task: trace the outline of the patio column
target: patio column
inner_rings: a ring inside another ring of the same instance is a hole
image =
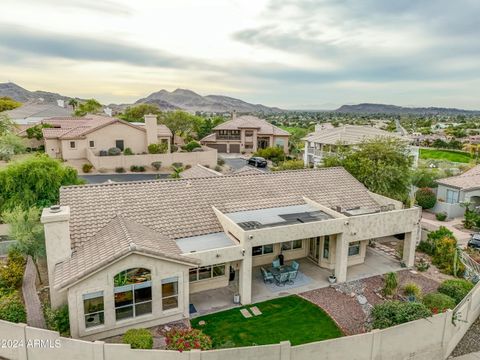
[[[250,304],[251,302],[252,275],[252,251],[251,246],[247,246],[249,247],[245,247],[245,253],[243,259],[240,263],[239,274],[239,288],[240,300],[243,305]]]
[[[335,264],[334,268],[335,270],[335,275],[338,282],[345,282],[347,277],[347,273],[348,251],[348,242],[344,239],[343,234],[338,234],[336,238]]]
[[[418,234],[418,228],[415,229],[415,230],[411,232],[405,233],[404,241],[403,254],[403,261],[406,265],[408,267],[412,267],[414,266],[415,256],[415,252]]]

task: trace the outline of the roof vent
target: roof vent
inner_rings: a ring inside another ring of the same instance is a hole
[[[52,205],[49,209],[50,213],[57,213],[61,211],[61,209],[60,205]]]

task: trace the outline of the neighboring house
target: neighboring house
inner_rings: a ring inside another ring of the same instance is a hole
[[[51,157],[65,160],[78,159],[88,159],[88,150],[97,155],[107,152],[109,148],[116,147],[123,151],[127,148],[131,149],[133,153],[138,154],[147,153],[149,144],[165,142],[170,150],[172,133],[165,125],[157,125],[156,116],[145,116],[145,123],[136,125],[119,119],[106,116],[94,115],[88,115],[84,117],[56,117],[43,120],[42,123],[51,125],[54,127],[42,129],[45,143],[45,152]]]
[[[460,204],[468,202],[475,206],[480,206],[480,165],[478,165],[473,168],[460,175],[436,180],[438,185],[437,192],[437,201],[433,210],[436,212],[445,212],[448,218],[462,217],[465,212],[465,207]]]
[[[9,118],[23,130],[23,127],[27,125],[33,125],[45,119],[53,117],[66,117],[71,116],[73,112],[73,108],[69,106],[66,106],[64,100],[58,100],[56,104],[25,104],[15,109],[4,112]]]
[[[288,144],[290,133],[275,126],[263,119],[253,116],[242,116],[236,117],[234,112],[233,119],[217,126],[213,130],[214,132],[200,140],[201,144],[216,149],[220,153],[240,153],[244,152],[249,153],[255,152],[259,149],[277,146],[283,148],[284,152],[288,153],[289,149]]]
[[[338,146],[357,146],[366,140],[383,137],[394,138],[409,141],[395,133],[388,132],[374,127],[349,125],[345,125],[337,128],[325,129],[316,126],[315,132],[311,133],[304,138],[305,143],[304,150],[304,162],[305,166],[311,165],[316,166],[321,164],[324,157],[337,151]],[[417,147],[411,146],[411,153],[414,158],[414,164],[417,165],[419,152]]]
[[[364,263],[368,240],[396,234],[405,234],[403,258],[407,266],[413,266],[421,212],[417,207],[403,209],[401,203],[370,192],[342,168],[328,168],[181,179],[63,187],[60,191],[60,206],[44,209],[41,218],[45,231],[50,296],[52,307],[68,304],[71,334],[74,338],[99,339],[123,333],[129,328],[148,327],[188,318],[190,314],[191,295],[222,290],[227,294],[231,305],[234,295],[229,286],[230,281],[235,282],[241,304],[252,303],[253,282],[258,286],[265,286],[259,278],[261,266],[270,267],[271,262],[282,253],[286,261],[305,258],[323,274],[322,268],[333,270],[339,282],[347,281],[348,266]]]

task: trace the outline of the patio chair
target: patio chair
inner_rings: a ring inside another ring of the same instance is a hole
[[[299,263],[295,261],[294,260],[291,264],[291,268],[296,271],[300,270],[299,269]]]
[[[261,267],[262,276],[263,276],[264,283],[272,283],[274,280],[274,278],[271,272],[267,271],[265,268]]]
[[[288,274],[288,281],[287,279],[288,284],[294,284],[294,280],[296,279],[298,271],[296,270],[292,270],[294,271],[289,271]]]
[[[285,284],[288,280],[289,274],[288,272],[283,272],[285,273],[280,273],[279,275],[275,277],[275,282],[277,286],[284,286]]]
[[[278,259],[274,260],[272,263],[272,267],[275,268],[280,268],[281,264],[280,266],[280,260]]]

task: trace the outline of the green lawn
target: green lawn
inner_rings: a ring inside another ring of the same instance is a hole
[[[334,338],[343,336],[342,332],[331,318],[319,307],[297,296],[293,295],[251,305],[245,308],[249,308],[256,305],[263,315],[244,318],[240,312],[240,307],[221,312],[192,319],[191,323],[193,327],[200,329],[212,338],[214,348],[250,346],[255,345],[275,344],[282,341],[288,340],[294,345]],[[197,325],[202,319],[207,323],[203,326]]]
[[[420,151],[420,159],[429,159],[444,160],[453,162],[468,163],[473,159],[470,154],[466,152],[460,152],[448,150],[426,149],[421,148]]]

